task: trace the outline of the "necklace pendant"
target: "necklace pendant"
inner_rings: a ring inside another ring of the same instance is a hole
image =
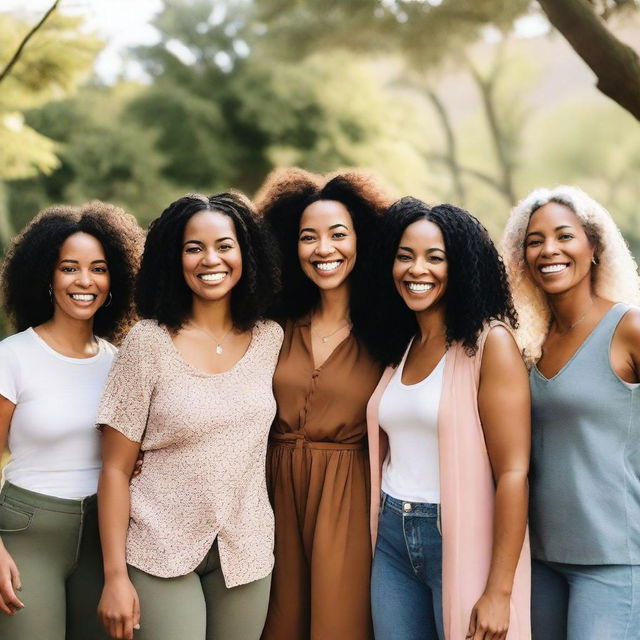
[[[322,336],[321,339],[323,343],[326,343],[328,341],[329,337],[330,336]]]
[[[221,345],[222,344],[217,344],[215,350],[215,351],[217,355],[222,355],[223,353],[223,349]]]

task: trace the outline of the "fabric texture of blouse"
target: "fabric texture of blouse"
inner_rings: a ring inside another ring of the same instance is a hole
[[[11,457],[4,471],[5,479],[15,485],[34,492],[65,499],[80,499],[95,493],[101,466],[100,453],[100,435],[95,431],[96,412],[116,350],[109,342],[98,338],[98,354],[88,358],[75,358],[64,356],[53,349],[30,327],[0,342],[0,394],[16,405],[11,422],[8,441]]]
[[[340,343],[320,367],[314,365],[309,320],[287,322],[284,342],[274,377],[274,388],[279,412],[272,428],[267,467],[268,482],[276,519],[276,557],[268,615],[262,638],[266,640],[370,640],[373,636],[370,612],[369,481],[369,468],[366,447],[366,404],[380,377],[381,369],[353,333]]]
[[[98,422],[118,430],[130,440],[140,443],[145,456],[141,473],[131,481],[131,511],[126,550],[128,563],[150,574],[161,577],[173,577],[189,573],[202,561],[217,536],[221,565],[227,588],[247,583],[269,575],[273,565],[273,515],[266,491],[265,460],[268,432],[275,413],[272,378],[282,340],[282,328],[272,321],[260,322],[254,327],[250,344],[242,358],[227,372],[210,374],[192,367],[179,354],[166,328],[151,320],[143,320],[135,325],[124,341],[109,377],[98,415]]]
[[[443,543],[443,613],[446,640],[462,640],[466,635],[472,609],[484,591],[489,572],[492,555],[495,490],[492,472],[478,410],[478,394],[483,348],[489,328],[479,336],[477,353],[470,358],[461,344],[455,342],[447,351],[438,420],[439,449],[440,457],[441,516]],[[378,411],[381,396],[395,370],[388,367],[369,403],[367,411],[371,468],[371,535],[374,548],[377,534],[381,464],[386,454],[386,436],[379,426]],[[510,624],[506,640],[530,640],[530,553],[527,533],[516,570],[510,606]]]
[[[546,379],[535,366],[530,371],[532,406],[532,460],[530,478],[530,513],[532,554],[535,559],[572,564],[640,564],[640,384],[630,384],[620,379],[612,368],[610,357],[612,339],[629,306],[617,303],[607,312],[574,354],[556,375]]]
[[[382,469],[382,489],[386,494],[404,501],[436,504],[440,503],[439,470],[438,413],[442,386],[445,355],[428,376],[416,383],[408,385],[402,382],[402,375],[409,351],[408,347],[400,364],[396,369],[381,399],[379,410],[380,427],[386,432],[389,441],[388,454]]]

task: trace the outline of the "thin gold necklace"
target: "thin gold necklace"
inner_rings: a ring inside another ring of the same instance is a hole
[[[592,301],[590,305],[581,316],[566,329],[561,331],[558,327],[556,322],[556,331],[561,335],[565,335],[583,321],[594,306],[596,302]]]
[[[222,339],[218,339],[214,334],[207,330],[197,325],[191,321],[189,325],[203,333],[214,340],[216,342],[215,353],[218,355],[222,355],[224,352],[222,345],[233,330],[233,326],[226,332]]]
[[[351,322],[347,321],[346,323],[340,326],[332,332],[326,335],[322,335],[313,328],[313,323],[311,323],[311,327],[312,331],[316,335],[321,339],[322,343],[326,343],[331,337],[346,327],[351,327]]]

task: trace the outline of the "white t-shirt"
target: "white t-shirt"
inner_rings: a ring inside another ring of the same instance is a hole
[[[389,452],[383,466],[382,477],[382,490],[390,496],[404,501],[436,504],[440,503],[438,417],[446,353],[428,377],[415,384],[405,385],[401,380],[408,350],[383,393],[379,408],[379,423],[389,437]]]
[[[11,457],[4,471],[5,479],[15,485],[33,491],[61,498],[79,499],[95,493],[101,464],[100,455],[100,434],[95,427],[97,407],[116,351],[115,347],[105,340],[98,339],[99,351],[95,356],[84,359],[63,356],[50,347],[33,329],[29,328],[0,342],[0,394],[16,405],[11,422],[8,441]]]

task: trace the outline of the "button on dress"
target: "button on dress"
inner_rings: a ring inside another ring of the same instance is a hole
[[[276,518],[275,558],[270,605],[262,640],[368,640],[372,638],[369,589],[371,558],[369,531],[369,467],[366,436],[366,405],[381,375],[381,370],[352,332],[319,368],[314,366],[309,320],[287,323],[284,341],[274,377],[274,392],[279,409],[272,428],[267,459],[267,483]]]

